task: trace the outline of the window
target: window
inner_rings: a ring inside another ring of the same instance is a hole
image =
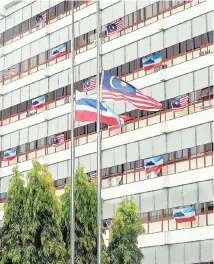
[[[182,157],[182,150],[178,150],[180,151],[176,151],[176,159],[181,159]]]
[[[41,139],[40,138],[37,142],[37,148],[39,149],[44,147],[45,145],[45,138]]]
[[[196,155],[196,147],[192,147],[191,149],[190,147],[190,157],[195,157]]]
[[[190,40],[187,40],[186,45],[186,51],[191,51],[192,49],[192,39],[188,39]]]
[[[97,131],[96,130],[96,123],[92,123],[88,125],[87,128],[87,132],[90,133]]]
[[[20,25],[16,25],[14,28],[14,36],[16,36],[20,34]]]
[[[57,9],[58,7],[58,14],[60,14],[64,13],[66,9],[65,6],[65,2],[60,2],[62,3],[58,4]]]
[[[205,207],[204,203],[200,203],[199,205],[198,203],[198,211],[197,209],[198,213],[204,213],[205,211]]]
[[[146,212],[142,213],[141,212],[141,217],[142,221],[143,221],[147,222],[148,220],[148,213]]]
[[[127,28],[131,26],[132,26],[133,22],[132,24],[132,14],[128,14],[130,15],[126,15],[124,18],[124,27]]]
[[[27,109],[27,102],[24,102],[20,104],[20,112],[25,112]]]
[[[208,41],[209,43],[213,43],[213,31],[209,31],[211,32],[208,32]]]
[[[80,46],[83,46],[87,44],[86,41],[86,34],[84,34],[79,37],[79,42]]]
[[[23,22],[22,25],[22,33],[26,33],[29,29],[29,20],[27,20]]]
[[[171,56],[171,47],[167,48],[166,49],[166,58],[172,57]]]
[[[201,146],[197,146],[197,156],[201,156],[204,155],[204,145],[199,145]]]
[[[150,221],[155,221],[156,219],[156,211],[153,211],[149,213],[150,217]]]
[[[44,52],[38,55],[38,64],[40,65],[46,62],[46,52]]]
[[[58,99],[62,97],[63,97],[64,93],[64,88],[59,88],[61,89],[57,89],[56,92],[56,99]]]
[[[32,17],[30,21],[31,28],[32,28],[36,27],[37,23],[37,19],[36,21],[37,15],[33,17]]]
[[[174,45],[174,56],[178,55],[180,53],[179,44],[178,42],[178,44]]]
[[[5,35],[5,42],[6,42],[11,39],[13,38],[13,28],[12,28],[8,30],[4,33]]]
[[[3,46],[3,33],[0,33],[0,47]]]
[[[196,49],[200,47],[200,36],[198,36],[193,39],[194,43],[194,49]]]
[[[20,145],[19,148],[19,153],[22,154],[26,153],[26,144],[22,144],[24,145]]]
[[[153,7],[152,6],[154,5],[150,5],[145,8],[146,19],[151,18],[153,15]]]
[[[170,1],[159,1],[159,12],[161,12],[169,8],[169,5]]]
[[[56,14],[56,6],[52,6],[54,7],[51,7],[49,11],[50,19],[51,19],[55,18]]]
[[[172,152],[170,153],[168,153],[168,161],[173,161],[174,159],[173,155],[174,156],[173,154],[175,153]]]
[[[86,134],[85,130],[85,126],[83,126],[79,127],[79,131],[78,129],[79,135],[83,135]]]
[[[55,181],[55,185],[56,187],[63,186],[64,186],[65,183],[65,179],[59,179]]]
[[[37,66],[37,56],[35,56],[31,58],[30,61],[30,68],[33,68]]]
[[[28,150],[34,150],[35,148],[35,141],[28,143]]]
[[[116,174],[117,172],[117,168],[118,167],[114,166],[110,168],[110,174]]]
[[[88,34],[88,42],[89,44],[94,42],[95,40],[96,30],[92,30],[94,31],[90,31]]]
[[[208,203],[208,211],[213,211],[214,210],[213,207],[213,201],[209,202]]]
[[[5,109],[2,111],[3,119],[8,117],[10,114],[10,108],[6,108],[8,109]]]
[[[171,216],[169,210],[170,209],[164,209],[163,212],[163,218],[166,218]]]
[[[157,222],[159,220],[161,220],[162,212],[161,210],[157,210],[156,213],[156,218]]]
[[[48,100],[46,101],[50,101],[49,102],[54,100],[55,99],[54,92],[53,90],[53,92],[49,92],[48,95]]]
[[[211,152],[212,150],[212,143],[209,143],[205,145],[205,151],[207,152]]]
[[[27,71],[28,71],[28,60],[24,60],[26,61],[21,62],[21,73],[23,73]]]
[[[202,35],[201,39],[202,45],[206,45],[207,43],[207,33],[206,33]]]
[[[176,7],[175,6],[180,4],[184,1],[179,0],[172,0],[172,7]]]
[[[18,105],[14,105],[16,106],[12,106],[11,109],[11,115],[14,115],[18,113]]]
[[[144,20],[144,9],[143,9],[136,11],[137,13],[137,19],[139,22]]]

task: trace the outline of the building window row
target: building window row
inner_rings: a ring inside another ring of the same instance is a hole
[[[0,73],[0,81],[6,84],[9,82],[14,81],[27,75],[35,72],[45,68],[55,63],[60,62],[65,59],[69,58],[70,54],[70,42],[62,44],[65,51],[60,54],[63,54],[56,57],[54,56],[54,52],[59,46],[24,61],[5,70]],[[168,61],[172,61],[172,67],[173,65],[173,60],[180,56],[183,56],[196,50],[206,48],[209,52],[209,46],[213,45],[213,31],[209,32],[194,38],[174,45],[157,52],[161,52],[163,59],[163,67],[169,67]],[[126,78],[127,75],[134,74],[139,71],[143,70],[143,59],[151,54],[147,54],[149,55],[134,60],[109,70],[113,75]],[[83,89],[83,80],[75,84],[79,91]],[[175,47],[182,44],[183,49],[179,49],[179,54]],[[191,50],[187,49],[187,43],[191,43]],[[199,46],[195,45],[196,40],[199,40]],[[145,75],[153,73],[150,71],[146,71]],[[206,39],[206,42],[202,42],[202,39]],[[137,78],[136,76],[133,78]],[[179,62],[182,63],[183,61]]]
[[[70,15],[71,7],[71,1],[64,1],[55,6],[51,7],[50,9],[43,12],[37,15],[6,31],[0,35],[0,46],[5,45],[22,37],[29,33],[42,28],[38,26],[37,18],[46,15],[45,23],[43,23],[43,27],[47,23],[51,23],[56,19],[60,19],[65,16]],[[132,27],[138,24],[157,16],[181,6],[185,6],[187,4],[192,2],[187,0],[175,1],[167,0],[165,1],[159,1],[155,3],[145,7],[121,18],[122,20],[122,30]],[[96,37],[96,29],[89,32],[76,38],[76,44],[77,50],[86,45],[93,43]],[[79,1],[74,1],[75,10],[78,10],[82,5],[87,4],[92,1],[88,0]],[[106,24],[102,30],[102,38],[107,36],[106,28]]]
[[[34,32],[40,29],[46,25],[48,23],[52,23],[53,20],[57,18],[60,19],[62,15],[66,15],[64,16],[70,15],[71,7],[71,1],[66,0],[66,1],[60,3],[41,13],[36,15],[32,18],[28,19],[21,23],[13,27],[2,33],[0,33],[0,46],[9,44],[11,41],[15,41],[23,37],[32,32]],[[80,9],[82,5],[87,4],[92,1],[88,0],[76,0],[78,1],[73,1],[74,3],[75,10],[73,11],[76,11]],[[42,22],[40,26],[38,23],[38,19],[42,18],[44,17],[43,24]]]

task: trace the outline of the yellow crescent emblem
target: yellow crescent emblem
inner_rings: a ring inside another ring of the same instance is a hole
[[[113,76],[111,77],[109,82],[112,88],[116,89],[118,88],[114,87],[113,83],[113,79],[116,77]]]

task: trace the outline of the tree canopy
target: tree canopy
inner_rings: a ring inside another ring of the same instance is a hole
[[[113,221],[110,225],[110,230],[109,245],[108,250],[110,258],[110,264],[140,264],[143,257],[143,255],[138,247],[138,236],[145,232],[143,225],[141,225],[140,220],[140,216],[138,213],[138,208],[134,201],[132,196],[131,200],[125,198],[120,202],[115,214],[113,217]]]
[[[97,211],[96,186],[94,181],[89,182],[89,178],[87,174],[84,173],[83,166],[76,170],[75,181],[75,263],[80,264],[92,264],[96,263],[97,251]],[[62,210],[62,217],[61,224],[63,236],[67,247],[67,259],[69,259],[70,233],[69,213],[70,203],[70,186],[66,185],[64,194],[61,196]],[[107,262],[106,254],[104,248],[104,242],[103,245],[103,264],[106,264]]]

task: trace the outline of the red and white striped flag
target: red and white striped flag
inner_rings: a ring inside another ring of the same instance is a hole
[[[64,139],[64,134],[61,134],[57,136],[53,136],[51,140],[51,143],[53,147],[59,147],[62,143],[63,145]]]
[[[17,65],[13,65],[15,66],[12,66],[9,68],[5,70],[3,74],[4,78],[8,78],[17,74]]]
[[[189,96],[187,95],[183,95],[185,96],[182,96],[178,98],[177,98],[171,103],[172,109],[173,112],[177,112],[182,110],[188,106],[188,102]]]
[[[87,92],[91,90],[95,89],[96,85],[96,76],[90,78],[88,78],[84,80],[83,81],[83,92]]]
[[[121,18],[119,19],[114,23],[111,23],[111,24],[107,26],[106,31],[107,29],[107,36],[110,36],[121,31],[122,29],[122,20]]]

